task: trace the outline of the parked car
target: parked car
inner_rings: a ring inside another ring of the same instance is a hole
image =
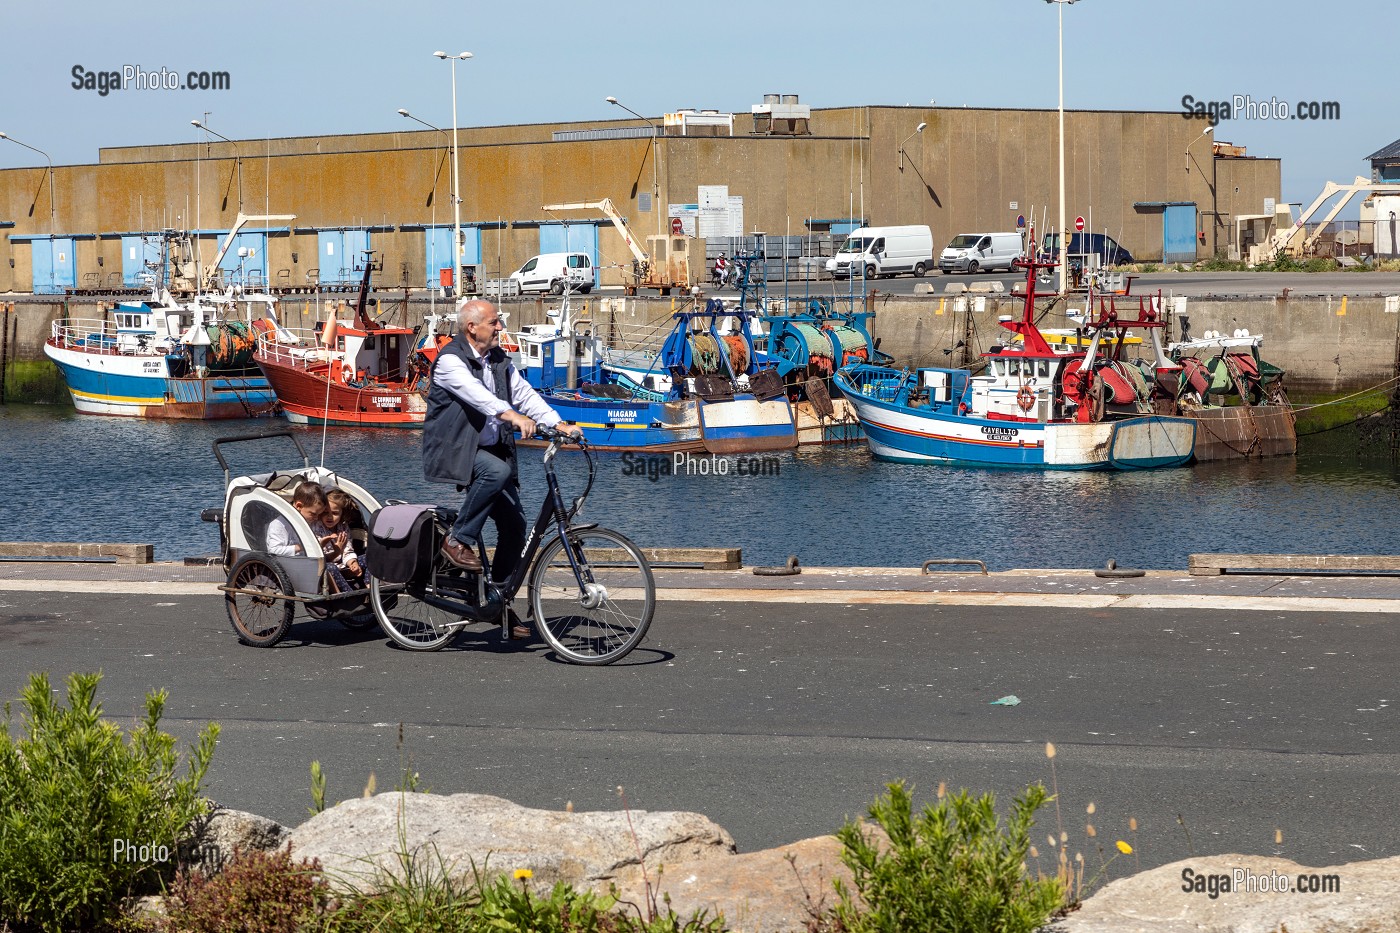
[[[1107,266],[1129,265],[1135,261],[1131,254],[1108,235],[1099,233],[1074,233],[1070,238],[1068,252],[1071,256],[1087,254],[1098,254],[1100,265]],[[1058,233],[1049,233],[1041,244],[1041,259],[1055,260],[1058,256],[1059,244]]]
[[[835,278],[862,277],[866,279],[908,273],[921,278],[933,267],[933,245],[931,229],[927,226],[914,226],[864,227],[852,231],[835,256],[827,261],[826,268]]]
[[[588,294],[595,285],[594,271],[589,254],[579,252],[541,254],[533,257],[509,277],[511,281],[518,283],[520,293],[547,292],[558,295],[563,293],[566,287],[573,292]]]
[[[963,234],[956,236],[942,252],[939,259],[939,267],[944,273],[963,272],[973,274],[983,271],[1012,270],[1014,262],[1023,255],[1024,249],[1021,234],[1014,232],[980,234]]]

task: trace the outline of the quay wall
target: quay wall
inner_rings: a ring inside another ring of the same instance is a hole
[[[1287,371],[1287,383],[1296,398],[1331,396],[1367,389],[1395,377],[1400,336],[1400,314],[1388,312],[1385,297],[1191,297],[1183,315],[1171,315],[1171,339],[1181,337],[1183,321],[1191,337],[1212,330],[1231,332],[1241,328],[1264,335],[1263,358]],[[864,302],[876,314],[869,327],[881,348],[904,366],[956,366],[999,339],[998,315],[1020,316],[1021,299],[1008,295],[918,296],[878,296]],[[41,350],[53,320],[61,318],[101,318],[111,302],[88,297],[17,296],[0,299],[0,309],[13,302],[13,311],[0,311],[0,322],[6,325],[0,349],[5,359],[5,398],[9,401],[57,401],[66,393]],[[663,328],[672,311],[689,303],[679,299],[591,296],[581,304],[599,329],[615,325],[622,329]],[[385,292],[379,294],[379,316],[388,323],[414,325],[433,307],[420,293]],[[325,297],[294,295],[283,298],[280,313],[285,326],[309,328],[327,313]],[[511,328],[544,321],[548,303],[537,299],[502,300]],[[1042,306],[1042,327],[1069,327],[1063,305],[1051,301]]]

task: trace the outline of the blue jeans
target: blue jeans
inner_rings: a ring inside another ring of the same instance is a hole
[[[475,548],[488,517],[494,522],[497,530],[497,545],[490,573],[494,582],[504,582],[514,571],[525,543],[526,521],[517,485],[511,481],[512,467],[503,444],[487,448],[478,448],[474,459],[471,481],[467,489],[466,497],[451,531],[452,536],[468,547]]]

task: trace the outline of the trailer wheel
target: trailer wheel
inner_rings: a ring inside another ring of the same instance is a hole
[[[284,637],[295,615],[295,603],[281,597],[294,593],[285,573],[275,559],[259,553],[250,553],[240,558],[229,572],[228,587],[239,592],[225,592],[226,608],[233,628],[242,643],[257,647],[272,647]]]

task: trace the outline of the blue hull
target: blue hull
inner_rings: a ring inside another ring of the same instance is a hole
[[[260,374],[246,376],[168,377],[161,375],[144,376],[108,372],[55,360],[68,386],[78,411],[88,413],[136,417],[206,420],[255,417],[270,413],[276,407],[277,399],[266,379]]]

